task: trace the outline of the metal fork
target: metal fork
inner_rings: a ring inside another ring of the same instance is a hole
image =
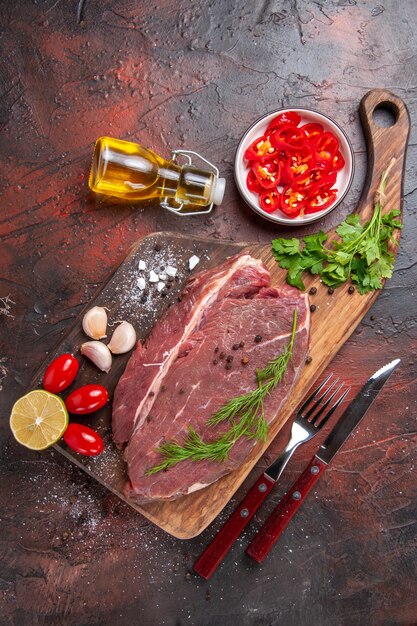
[[[234,543],[268,495],[279,478],[296,448],[301,444],[313,438],[325,425],[349,392],[350,388],[346,389],[336,400],[335,398],[342,389],[345,383],[341,383],[335,390],[338,379],[334,380],[324,389],[334,374],[330,374],[322,383],[307,399],[298,411],[292,426],[290,439],[285,449],[277,459],[260,477],[195,563],[193,569],[205,579],[209,579],[228,552]],[[332,406],[326,411],[333,399],[335,400]]]

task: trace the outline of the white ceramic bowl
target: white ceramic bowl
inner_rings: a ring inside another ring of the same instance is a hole
[[[257,213],[266,219],[277,223],[294,226],[298,226],[313,222],[320,219],[333,210],[340,203],[347,193],[352,182],[354,171],[354,153],[348,137],[339,125],[327,116],[307,108],[288,108],[274,111],[265,115],[252,124],[244,134],[237,148],[235,159],[235,179],[239,190],[246,203]],[[248,172],[246,160],[243,156],[247,148],[254,142],[257,137],[262,136],[271,120],[279,114],[293,110],[301,116],[300,126],[309,123],[318,123],[322,125],[325,131],[329,130],[338,138],[340,151],[345,161],[345,167],[337,173],[336,187],[338,191],[337,197],[331,205],[321,211],[309,215],[290,218],[279,209],[272,213],[267,213],[260,207],[258,195],[248,190],[246,180]]]

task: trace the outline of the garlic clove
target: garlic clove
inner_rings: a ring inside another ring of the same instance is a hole
[[[111,353],[109,349],[105,344],[98,341],[90,341],[81,345],[80,352],[90,360],[102,371],[108,373],[112,365],[112,357]]]
[[[129,322],[123,321],[115,330],[108,346],[109,350],[114,354],[122,354],[127,352],[131,350],[134,346],[136,342],[136,333],[134,327]]]
[[[107,323],[107,315],[106,310],[102,307],[95,306],[87,312],[84,316],[82,323],[82,327],[86,335],[94,339],[101,339],[107,337],[106,333]]]

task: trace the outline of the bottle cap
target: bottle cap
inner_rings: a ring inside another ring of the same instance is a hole
[[[225,187],[226,183],[225,178],[215,178],[212,189],[210,200],[213,204],[218,205],[222,203],[225,191]]]

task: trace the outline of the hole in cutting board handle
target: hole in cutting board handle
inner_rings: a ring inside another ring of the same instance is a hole
[[[376,125],[382,128],[388,128],[394,126],[398,119],[400,112],[398,108],[394,103],[387,101],[382,102],[375,107],[372,114],[372,119]]]

